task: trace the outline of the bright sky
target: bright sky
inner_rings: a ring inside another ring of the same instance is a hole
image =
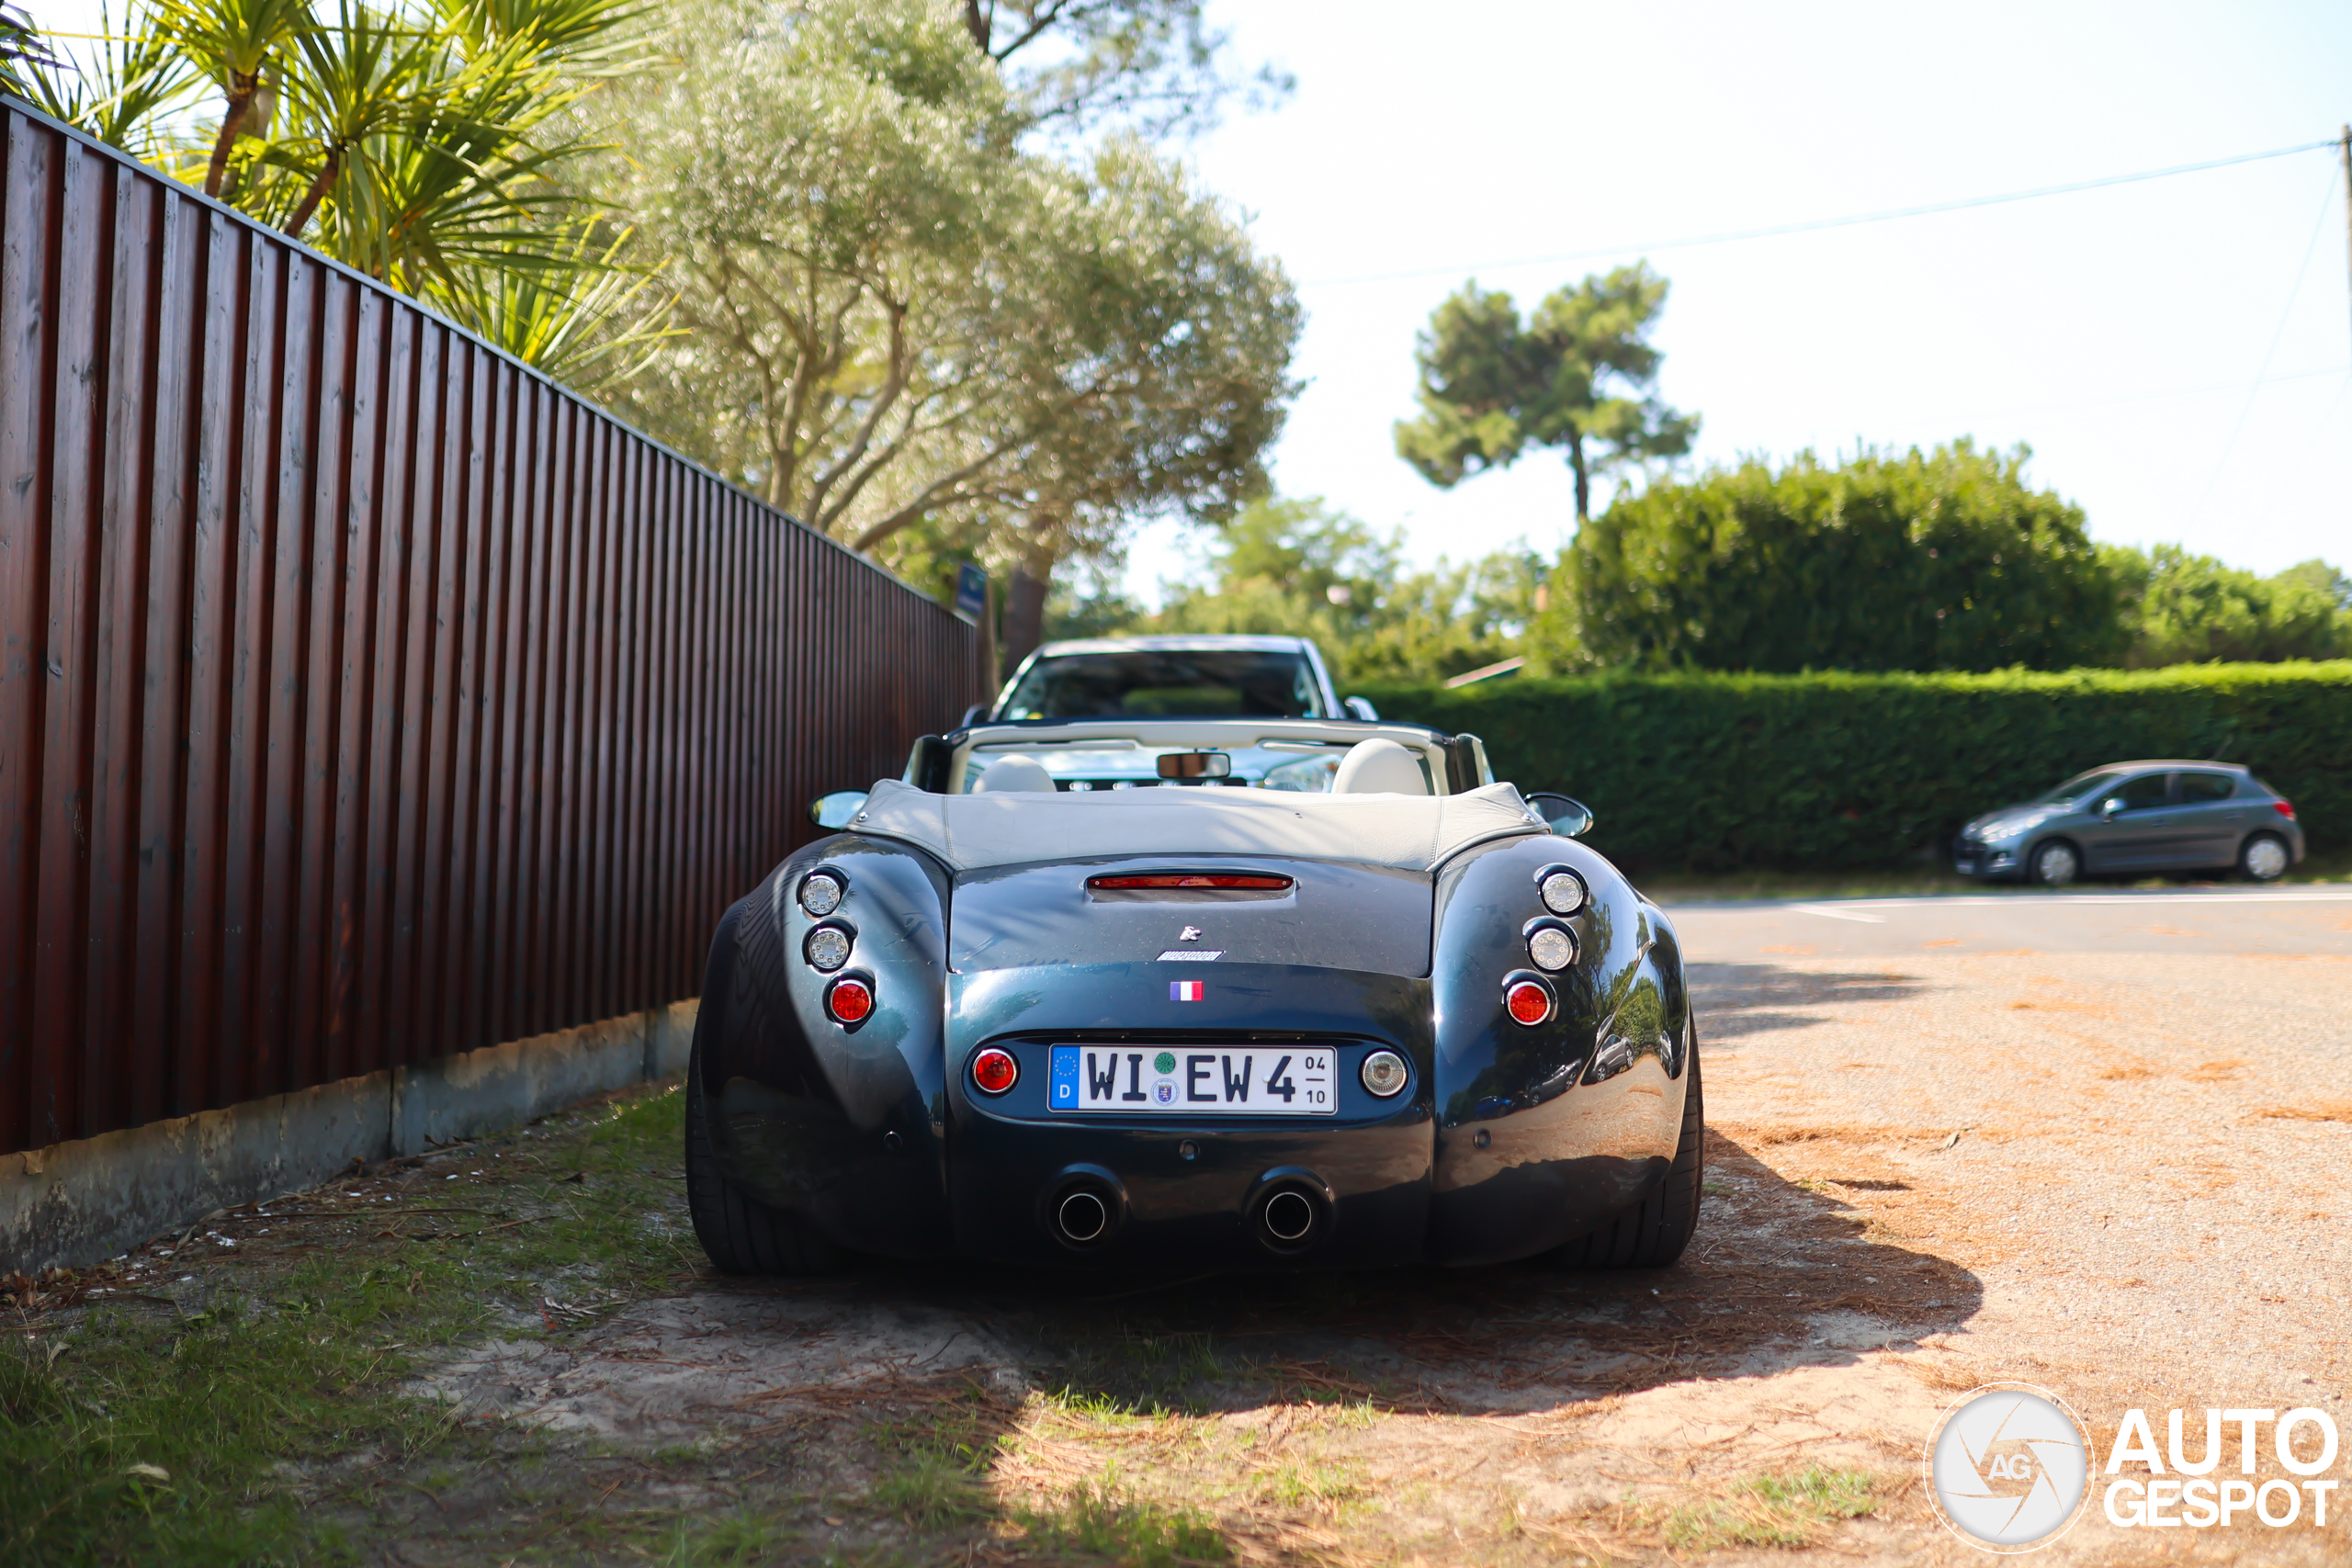
[[[1382,529],[1404,526],[1416,560],[1475,556],[1521,538],[1549,553],[1574,525],[1566,469],[1549,453],[1442,492],[1394,456],[1391,423],[1412,413],[1414,332],[1466,276],[1531,303],[1562,283],[1645,254],[1674,285],[1659,333],[1667,400],[1703,415],[1701,458],[1932,444],[1958,436],[2034,448],[2029,476],[2083,506],[2099,540],[2177,543],[2267,573],[2317,554],[2352,568],[2352,332],[2345,195],[2332,151],[1958,213],[1746,243],[1645,251],[1654,242],[1994,195],[2324,141],[2352,116],[2352,5],[2129,3],[1598,5],[1589,0],[1250,5],[1226,0],[1219,10],[1243,61],[1272,60],[1297,75],[1297,95],[1275,114],[1238,118],[1192,150],[1204,182],[1253,214],[1253,233],[1289,267],[1311,314],[1295,368],[1306,380],[1274,463],[1284,493],[1323,496]],[[1161,525],[1137,542],[1129,591],[1156,603],[1158,580],[1183,572],[1180,525]],[[1571,261],[1526,260],[1615,248],[1623,253]]]
[[[1383,530],[1403,526],[1416,561],[1473,557],[1521,539],[1550,553],[1574,525],[1566,466],[1549,452],[1442,492],[1394,456],[1391,424],[1413,412],[1413,336],[1438,302],[1469,276],[1532,303],[1566,281],[1646,254],[1674,285],[1660,329],[1665,397],[1702,415],[1701,460],[1976,439],[2033,446],[2030,476],[2082,505],[2100,540],[2177,543],[2267,573],[2317,554],[2352,569],[2352,322],[2345,193],[2330,151],[1990,208],[1780,238],[1668,249],[1655,243],[2007,193],[2322,141],[2352,118],[2352,5],[1992,0],[1965,7],[1811,0],[1638,6],[1577,0],[1248,4],[1216,0],[1241,62],[1273,61],[1297,75],[1297,95],[1274,114],[1238,117],[1190,150],[1204,183],[1252,214],[1254,234],[1290,268],[1310,313],[1295,369],[1306,381],[1275,458],[1284,493],[1323,496]],[[1183,525],[1160,525],[1136,542],[1128,591],[1156,604],[1159,579],[1186,575]],[[96,0],[30,0],[35,18],[58,29],[94,27]]]

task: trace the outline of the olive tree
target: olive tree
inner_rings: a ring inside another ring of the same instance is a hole
[[[1288,282],[1227,211],[1135,138],[1115,136],[1080,161],[1052,158],[1021,145],[1029,114],[954,13],[907,0],[820,0],[710,12],[685,39],[682,70],[640,96],[628,175],[614,196],[666,264],[679,328],[628,393],[634,412],[669,439],[853,547],[884,554],[909,530],[966,529],[976,524],[1038,582],[1064,553],[1106,547],[1138,513],[1167,507],[1220,515],[1261,482],[1261,456],[1279,427],[1299,314]]]

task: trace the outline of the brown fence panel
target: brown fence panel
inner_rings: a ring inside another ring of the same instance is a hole
[[[695,995],[704,946],[723,906],[813,832],[803,807],[818,793],[897,773],[915,733],[947,727],[980,693],[976,629],[857,557],[746,496],[403,299],[14,102],[0,104],[0,1153],[49,1144],[641,1010]]]

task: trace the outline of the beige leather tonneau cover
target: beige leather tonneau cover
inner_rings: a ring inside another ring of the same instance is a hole
[[[899,840],[920,846],[958,870],[1111,855],[1266,854],[1427,871],[1468,846],[1496,838],[1549,831],[1511,784],[1503,782],[1462,794],[1436,796],[1382,794],[1325,795],[1257,789],[1180,787],[1074,793],[990,792],[951,795],[928,793],[895,780],[878,783],[849,830]]]

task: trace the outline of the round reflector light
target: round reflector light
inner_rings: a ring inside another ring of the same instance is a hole
[[[1507,1009],[1513,1021],[1523,1026],[1532,1027],[1544,1022],[1551,1016],[1554,999],[1546,987],[1532,980],[1513,982],[1507,989],[1505,998]]]
[[[844,890],[842,881],[830,873],[817,872],[805,878],[799,889],[798,900],[803,909],[812,917],[821,918],[833,912],[841,904]]]
[[[1014,1086],[1019,1075],[1018,1062],[1009,1052],[996,1048],[989,1048],[979,1053],[973,1060],[971,1073],[974,1083],[983,1092],[991,1095],[1001,1095]]]
[[[836,926],[820,926],[810,932],[804,948],[807,960],[818,971],[829,973],[840,969],[848,962],[852,947],[852,939],[847,931]]]
[[[1587,899],[1587,889],[1581,878],[1572,872],[1563,869],[1551,872],[1543,878],[1539,891],[1542,901],[1552,913],[1562,916],[1573,915],[1582,908]]]
[[[1379,1049],[1366,1056],[1360,1069],[1360,1080],[1369,1092],[1380,1098],[1392,1098],[1405,1088],[1408,1076],[1406,1062],[1395,1052]]]
[[[1532,959],[1538,967],[1549,972],[1558,972],[1574,964],[1577,955],[1577,942],[1571,933],[1557,927],[1544,926],[1533,931],[1529,939],[1529,949]]]
[[[836,1020],[845,1024],[855,1024],[869,1015],[874,1006],[873,994],[869,986],[859,979],[846,977],[833,983],[827,992],[827,1008]]]

